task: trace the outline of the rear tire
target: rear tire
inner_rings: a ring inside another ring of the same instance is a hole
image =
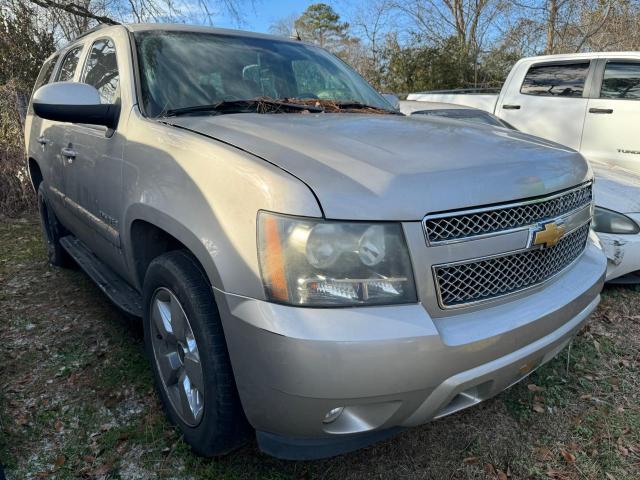
[[[220,317],[208,279],[199,264],[192,255],[185,251],[179,250],[164,254],[152,261],[145,276],[143,288],[144,314],[143,318],[145,345],[162,403],[169,418],[182,432],[185,440],[197,454],[209,457],[225,454],[244,444],[251,430],[241,406],[230,362]]]
[[[48,260],[51,265],[59,267],[69,267],[72,263],[71,258],[64,249],[60,243],[60,239],[68,234],[65,228],[61,225],[49,204],[44,194],[44,188],[41,182],[37,192],[39,216],[47,253]]]

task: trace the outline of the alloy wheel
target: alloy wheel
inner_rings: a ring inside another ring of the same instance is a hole
[[[151,302],[151,342],[155,360],[163,387],[176,413],[185,424],[194,427],[200,423],[204,410],[204,392],[203,371],[197,344],[188,318],[177,297],[167,288],[161,287],[154,292]]]

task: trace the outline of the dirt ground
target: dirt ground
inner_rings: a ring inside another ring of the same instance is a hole
[[[640,479],[640,287],[606,287],[602,303],[571,348],[523,382],[483,404],[419,428],[408,430],[392,439],[352,454],[317,462],[283,462],[259,453],[254,441],[235,453],[216,461],[195,457],[165,419],[152,385],[150,369],[144,356],[140,327],[137,322],[120,314],[81,271],[57,269],[47,265],[36,219],[31,217],[19,220],[0,219],[0,463],[4,465],[8,479],[52,478],[177,479],[297,478],[352,479],[372,478],[431,479]]]

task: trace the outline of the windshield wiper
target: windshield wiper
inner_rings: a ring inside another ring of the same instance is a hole
[[[385,112],[390,114],[403,115],[402,113],[396,110],[386,108],[367,104],[355,100],[353,101],[337,101],[332,103],[340,110],[371,110],[379,112]]]
[[[316,106],[292,103],[263,98],[250,99],[223,101],[214,104],[185,107],[167,110],[161,117],[171,117],[199,113],[217,113],[221,114],[228,113],[243,113],[248,112],[265,113],[269,113],[281,111],[296,111],[323,112],[324,109]]]

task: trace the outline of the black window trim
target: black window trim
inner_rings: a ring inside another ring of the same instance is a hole
[[[69,44],[58,50],[53,54],[58,56],[54,70],[54,71],[49,81],[56,81],[52,79],[57,78],[59,69],[60,70],[63,60],[69,52],[80,44],[84,45],[83,41],[75,41]],[[81,52],[81,57],[83,55]]]
[[[601,93],[605,70],[608,63],[629,63],[640,64],[640,58],[618,57],[602,57],[598,59],[598,63],[595,69],[593,82],[592,95],[588,98],[595,99],[617,101],[640,101],[640,99],[620,98],[602,98]]]
[[[63,56],[60,51],[53,53],[50,59],[54,59],[54,63],[52,71],[49,77],[45,83],[46,84],[51,83],[54,78],[55,78]]]
[[[81,42],[79,43],[75,43],[67,48],[63,51],[64,53],[60,52],[60,61],[55,70],[55,75],[53,76],[54,82],[58,82],[59,75],[62,70],[62,66],[66,60],[69,55],[75,50],[79,48],[80,50],[79,58],[72,79],[67,81],[75,81],[75,75],[81,63],[83,57],[85,44]]]
[[[566,99],[591,98],[590,95],[591,95],[594,71],[597,58],[580,58],[572,60],[566,59],[562,60],[544,61],[533,63],[528,66],[520,84],[519,94],[529,96],[562,99]],[[540,95],[529,93],[522,92],[523,85],[529,71],[533,68],[548,66],[576,65],[574,64],[588,64],[589,68],[585,80],[583,91],[581,97],[572,97],[548,95]]]
[[[132,99],[132,105],[137,107],[143,118],[149,118],[144,108],[142,100],[142,94],[140,72],[136,39],[133,30],[127,29],[130,50],[132,62],[131,63],[133,69],[131,78],[134,83],[134,89],[135,98]]]

